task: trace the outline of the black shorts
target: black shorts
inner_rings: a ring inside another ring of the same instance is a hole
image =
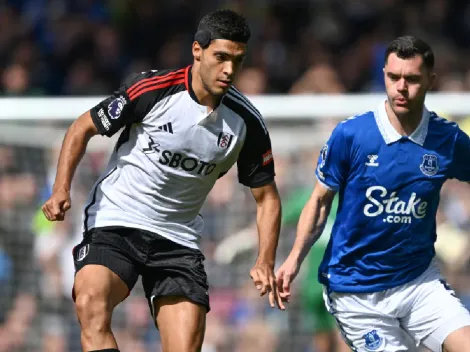
[[[138,229],[122,227],[103,227],[92,229],[86,233],[81,243],[75,247],[73,251],[74,262],[76,273],[87,264],[97,264],[105,266],[114,272],[126,283],[130,292],[136,284],[138,277],[142,275],[142,283],[153,316],[153,300],[160,296],[183,296],[198,304],[205,306],[210,311],[207,276],[203,264],[205,258],[201,251],[183,246],[154,233]]]

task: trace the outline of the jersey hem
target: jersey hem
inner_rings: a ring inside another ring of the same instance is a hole
[[[421,270],[417,272],[413,275],[409,277],[405,280],[402,280],[397,283],[384,283],[372,285],[364,286],[351,286],[337,285],[333,285],[329,283],[324,280],[317,280],[329,290],[333,292],[342,293],[372,293],[379,292],[398,287],[406,284],[416,279],[424,273],[429,268],[430,264]]]

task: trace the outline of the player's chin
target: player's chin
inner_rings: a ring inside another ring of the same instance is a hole
[[[408,105],[398,104],[394,104],[393,109],[394,113],[398,116],[407,114],[410,112],[410,108]]]
[[[221,96],[225,94],[226,94],[230,87],[229,85],[225,86],[217,85],[211,89],[211,93],[215,96]]]

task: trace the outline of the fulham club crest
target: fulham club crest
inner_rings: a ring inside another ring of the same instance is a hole
[[[219,134],[217,143],[219,148],[224,149],[228,149],[232,143],[233,135],[228,133],[220,132]]]
[[[82,261],[88,255],[90,247],[89,244],[87,244],[78,249],[78,250],[76,253],[76,261]]]

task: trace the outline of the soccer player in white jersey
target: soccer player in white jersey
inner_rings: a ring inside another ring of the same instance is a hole
[[[279,289],[284,300],[290,297],[290,285],[309,250],[322,233],[335,193],[339,191],[339,205],[331,237],[318,273],[319,280],[324,286],[324,298],[329,312],[334,315],[346,341],[354,351],[416,351],[420,344],[433,351],[461,352],[470,350],[470,315],[440,275],[435,263],[436,215],[441,187],[447,179],[454,178],[466,182],[470,182],[470,139],[458,126],[427,110],[424,104],[426,93],[432,86],[436,76],[433,71],[434,55],[428,44],[412,36],[404,36],[396,39],[387,47],[384,74],[387,97],[376,109],[340,122],[321,152],[316,170],[318,182],[299,219],[296,240],[289,256],[276,273]]]
[[[105,171],[93,187],[84,210],[84,239],[73,251],[76,272],[73,293],[77,313],[81,326],[81,339],[84,351],[119,351],[110,326],[113,309],[126,298],[140,275],[153,319],[160,331],[164,351],[192,352],[200,351],[203,342],[206,314],[210,310],[207,279],[203,263],[204,257],[198,248],[203,229],[203,219],[199,212],[207,195],[218,178],[222,176],[237,162],[239,182],[250,187],[257,205],[257,220],[260,241],[258,258],[250,274],[261,295],[268,293],[270,305],[285,309],[276,289],[274,263],[280,225],[281,204],[274,179],[274,165],[269,134],[258,110],[231,84],[244,61],[250,30],[244,18],[231,10],[218,10],[205,16],[199,24],[192,50],[194,61],[190,66],[175,70],[154,70],[133,75],[112,95],[78,118],[67,131],[61,151],[52,195],[42,208],[44,213],[50,221],[61,221],[71,205],[69,192],[75,169],[85,151],[89,139],[96,134],[111,136],[124,127]]]

